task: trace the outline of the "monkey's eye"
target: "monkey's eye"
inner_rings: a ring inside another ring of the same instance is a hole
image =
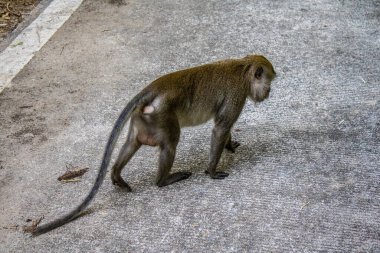
[[[258,67],[256,71],[254,76],[255,76],[256,79],[261,79],[263,72],[263,68],[262,67]]]

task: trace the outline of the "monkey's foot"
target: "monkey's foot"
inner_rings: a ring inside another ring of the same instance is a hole
[[[190,172],[178,172],[171,174],[164,180],[161,180],[156,184],[160,187],[166,186],[182,180],[186,179],[190,177],[192,173]]]
[[[129,192],[133,191],[132,190],[130,186],[120,177],[112,177],[112,181],[113,185],[115,185],[119,186],[119,187],[124,189]]]
[[[223,179],[229,176],[229,174],[225,172],[216,172],[212,175],[209,176],[213,179]],[[205,171],[206,174],[210,174],[208,170]]]
[[[235,153],[235,149],[240,146],[240,143],[235,141],[232,141],[228,143],[227,144],[225,147],[226,149],[233,153]]]

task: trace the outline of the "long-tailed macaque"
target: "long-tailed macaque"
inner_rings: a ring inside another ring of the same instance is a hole
[[[160,148],[158,172],[156,184],[161,187],[186,179],[190,176],[191,172],[182,172],[170,173],[180,135],[180,127],[199,125],[213,118],[215,123],[212,133],[209,165],[206,171],[212,179],[223,179],[229,175],[225,172],[217,171],[216,168],[224,148],[234,151],[239,144],[231,140],[231,129],[241,112],[247,97],[256,102],[261,102],[269,96],[271,82],[276,74],[271,63],[264,56],[250,55],[240,59],[234,59],[221,61],[175,72],[163,76],[154,81],[140,92],[128,103],[115,123],[108,141],[96,181],[90,192],[81,204],[68,214],[52,222],[38,227],[34,230],[33,234],[37,235],[47,232],[64,224],[78,217],[89,204],[97,192],[103,181],[108,167],[115,144],[123,127],[129,118],[131,117],[128,136],[112,169],[111,177],[113,184],[131,191],[130,187],[121,176],[121,171],[138,149],[143,145],[156,146]]]

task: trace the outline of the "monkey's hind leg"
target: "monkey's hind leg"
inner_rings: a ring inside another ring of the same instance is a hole
[[[159,163],[159,168],[157,180],[157,185],[160,187],[166,186],[182,180],[186,179],[191,176],[191,172],[178,172],[170,174],[170,170],[173,164],[175,156],[175,149],[169,148],[170,147],[165,147],[160,150]]]
[[[136,137],[133,131],[132,127],[130,127],[130,129],[126,143],[123,145],[121,149],[118,157],[112,169],[111,180],[112,178],[112,183],[121,187],[121,188],[125,188],[128,191],[132,191],[131,187],[125,182],[121,176],[121,172],[126,164],[127,164],[132,157],[141,146],[141,143],[137,141]]]
[[[225,146],[226,149],[233,153],[235,153],[236,148],[240,146],[240,143],[236,141],[232,141],[231,133],[230,132]]]
[[[160,128],[163,133],[162,137],[162,141],[160,145],[159,166],[158,174],[157,179],[157,185],[160,187],[166,186],[171,184],[188,178],[191,176],[191,172],[178,172],[170,174],[171,169],[174,161],[176,150],[177,145],[179,140],[180,130],[177,118],[171,119],[166,120],[166,127]]]

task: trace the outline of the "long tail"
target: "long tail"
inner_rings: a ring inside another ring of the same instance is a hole
[[[90,203],[98,191],[101,185],[104,180],[114,147],[122,129],[130,117],[131,114],[141,100],[147,99],[148,93],[143,90],[143,91],[136,95],[126,106],[121,113],[115,124],[113,128],[106,146],[101,165],[99,169],[97,177],[95,182],[91,190],[81,204],[79,205],[69,213],[51,222],[37,227],[32,233],[34,235],[40,235],[63,225],[78,217]]]

